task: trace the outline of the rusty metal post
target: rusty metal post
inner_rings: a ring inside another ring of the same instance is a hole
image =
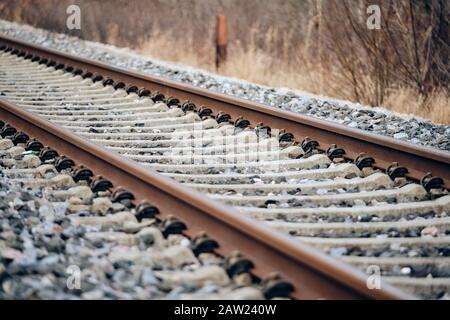
[[[222,15],[218,15],[216,21],[216,68],[217,70],[225,63],[227,55],[227,20],[226,16]]]

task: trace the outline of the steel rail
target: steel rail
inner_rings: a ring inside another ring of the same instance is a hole
[[[277,271],[295,287],[292,298],[301,299],[362,299],[366,298],[387,299],[410,299],[415,298],[386,283],[382,283],[381,289],[369,290],[366,284],[367,275],[356,269],[298,241],[294,241],[282,233],[244,216],[235,210],[220,203],[206,198],[203,194],[195,191],[121,156],[103,148],[43,119],[32,113],[0,99],[0,119],[36,138],[46,145],[82,164],[111,181],[114,185],[124,187],[134,194],[136,201],[147,200],[155,204],[161,212],[161,219],[172,213],[189,225],[185,235],[192,237],[204,229],[220,244],[218,253],[225,256],[237,249],[254,262],[255,268],[252,272],[257,276],[262,278],[270,272]]]
[[[385,170],[391,164],[395,161],[408,169],[407,177],[414,180],[418,181],[428,172],[443,179],[445,188],[450,189],[450,153],[432,148],[409,143],[331,122],[271,107],[261,104],[195,87],[182,83],[109,65],[104,63],[18,40],[4,35],[0,35],[0,45],[5,45],[67,65],[97,74],[114,80],[160,92],[167,96],[173,96],[181,100],[188,100],[197,105],[207,105],[215,113],[222,111],[230,115],[235,119],[241,116],[249,120],[254,124],[261,122],[273,128],[282,129],[292,133],[297,139],[309,136],[319,141],[321,150],[327,150],[333,143],[345,149],[347,158],[353,160],[362,152],[375,159],[375,167]]]

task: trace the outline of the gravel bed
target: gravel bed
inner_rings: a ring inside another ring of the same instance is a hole
[[[445,246],[423,247],[411,245],[396,246],[391,244],[374,248],[362,248],[358,246],[348,247],[340,247],[327,250],[332,256],[337,257],[341,256],[376,257],[388,258],[389,257],[433,257],[431,258],[448,257],[450,254],[450,250]],[[446,276],[443,273],[441,276]]]
[[[191,241],[183,235],[172,233],[165,238],[155,218],[136,220],[134,210],[127,199],[111,203],[109,191],[98,191],[93,193],[83,180],[75,183],[69,174],[69,169],[59,172],[50,164],[39,165],[39,158],[18,146],[0,151],[0,299],[199,299],[264,299],[262,290],[252,285],[252,279],[249,273],[240,273],[230,277],[224,267],[225,259],[212,253],[194,254]],[[9,139],[0,139],[0,146],[13,144]]]
[[[355,223],[360,222],[362,223],[379,222],[411,221],[416,220],[438,218],[444,215],[438,213],[432,212],[426,212],[428,213],[413,214],[409,214],[398,216],[394,216],[388,215],[383,217],[379,217],[375,215],[368,214],[352,215],[346,215],[338,216],[319,214],[308,215],[292,217],[287,216],[286,214],[280,213],[276,215],[276,219],[283,221],[289,222],[308,223],[326,223],[324,222],[333,223],[348,223],[353,222]],[[355,232],[355,237],[363,236],[363,233],[359,234]],[[414,233],[409,233],[408,236],[411,237],[418,235]],[[316,236],[324,236],[323,234]],[[265,219],[268,220],[274,220],[272,219]]]
[[[353,128],[357,128],[417,144],[428,146],[450,152],[450,126],[434,124],[430,121],[421,118],[393,113],[381,108],[371,108],[348,102],[281,88],[276,89],[254,84],[236,79],[218,76],[204,71],[172,63],[165,62],[136,54],[127,49],[120,49],[112,46],[81,40],[75,37],[53,33],[40,29],[0,20],[0,33],[15,37],[20,39],[104,62],[127,69],[133,69],[141,72],[163,77],[226,94],[315,117],[336,122]]]

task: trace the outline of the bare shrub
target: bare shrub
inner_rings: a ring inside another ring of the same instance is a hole
[[[321,11],[325,32],[322,38],[323,44],[327,49],[327,54],[321,57],[330,65],[336,63],[342,72],[342,78],[353,90],[352,99],[375,105],[383,104],[386,91],[393,87],[401,87],[412,88],[425,98],[424,103],[429,94],[437,88],[443,89],[448,88],[450,67],[448,63],[449,49],[449,17],[450,7],[448,1],[442,0],[417,1],[411,0],[395,0],[384,1],[362,0],[357,3],[347,0],[327,0]],[[368,30],[366,23],[367,16],[366,11],[368,6],[377,2],[381,10],[381,25],[379,30]]]

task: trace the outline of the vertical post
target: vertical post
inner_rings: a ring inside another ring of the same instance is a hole
[[[216,69],[219,70],[220,66],[224,64],[226,60],[227,52],[227,21],[226,16],[222,15],[218,15],[216,21]]]

